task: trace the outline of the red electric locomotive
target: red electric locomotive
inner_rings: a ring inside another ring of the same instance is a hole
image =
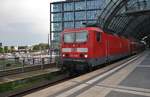
[[[129,40],[125,38],[110,34],[106,33],[101,29],[97,27],[84,27],[86,28],[69,29],[65,29],[62,33],[61,50],[62,62],[63,66],[67,68],[72,71],[73,70],[89,70],[93,67],[104,64],[105,63],[117,60],[124,57],[129,56],[131,52],[131,44]]]

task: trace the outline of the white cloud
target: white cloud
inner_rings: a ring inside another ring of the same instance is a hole
[[[1,0],[0,3],[0,41],[4,41],[6,45],[7,44],[12,42],[12,41],[16,41],[15,44],[30,43],[30,44],[35,42],[46,42],[47,40],[47,35],[49,32],[49,13],[49,5],[51,1],[52,0]],[[21,43],[19,42],[17,43],[17,40],[18,41],[22,41]],[[55,0],[54,0],[52,1],[57,1]],[[6,42],[7,40],[7,43]]]

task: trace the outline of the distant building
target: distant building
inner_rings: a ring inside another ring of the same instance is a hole
[[[65,0],[68,1],[80,1],[78,0]],[[82,1],[86,1],[84,0],[79,0]]]
[[[60,33],[66,28],[77,28],[84,27],[83,23],[94,23],[96,22],[98,17],[101,13],[106,5],[109,1],[110,0],[65,0],[67,1],[55,2],[51,3],[50,6],[50,28],[51,26],[50,30],[52,37],[53,41],[55,41],[55,48],[58,41],[59,44],[60,40]],[[59,46],[58,44],[57,46]]]
[[[18,51],[21,52],[26,52],[28,50],[28,46],[18,46]]]
[[[17,51],[18,51],[18,46],[14,46],[14,50]]]
[[[2,43],[0,43],[0,47],[4,46],[2,44]]]

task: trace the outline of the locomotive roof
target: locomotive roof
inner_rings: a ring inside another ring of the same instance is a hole
[[[103,32],[103,30],[101,28],[97,27],[84,27],[82,28],[74,28],[70,29],[66,29],[62,32],[67,32],[72,31],[70,32],[74,31],[85,30],[93,30]]]

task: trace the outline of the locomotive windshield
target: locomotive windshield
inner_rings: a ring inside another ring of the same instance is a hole
[[[82,31],[80,32],[65,33],[64,36],[64,42],[67,43],[71,43],[75,42],[79,43],[80,42],[86,42],[88,37],[88,35],[87,31]]]
[[[67,43],[73,43],[75,39],[75,33],[67,33],[65,34],[64,35],[64,42]]]
[[[81,31],[83,32],[76,33],[76,42],[86,42],[87,41],[87,37],[88,35],[87,31]]]

